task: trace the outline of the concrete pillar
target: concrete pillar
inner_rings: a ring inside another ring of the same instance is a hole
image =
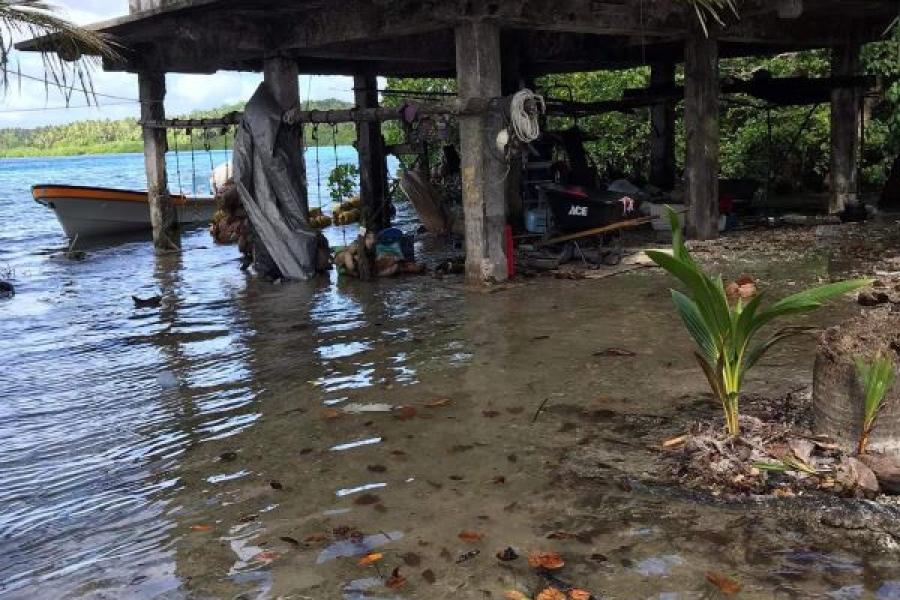
[[[361,122],[356,124],[357,138],[356,146],[359,156],[360,184],[360,198],[362,202],[362,224],[370,230],[378,231],[390,225],[390,205],[388,195],[387,170],[385,146],[380,123],[374,122]],[[355,104],[357,108],[378,108],[377,77],[368,75],[356,75],[354,79],[354,88]]]
[[[462,186],[465,223],[466,247],[466,279],[471,284],[507,280],[507,261],[505,249],[506,206],[505,179],[506,166],[495,149],[488,146],[494,143],[501,126],[500,120],[490,115],[460,117]],[[495,24],[470,22],[458,25],[455,33],[458,94],[461,99],[498,97],[501,93],[501,58],[499,29]]]
[[[685,94],[684,111],[686,146],[685,169],[685,196],[687,204],[687,232],[689,236],[698,239],[711,239],[718,236],[719,112],[718,49],[717,40],[707,37],[697,25],[686,40],[685,55]]]
[[[652,106],[650,111],[651,123],[651,149],[650,182],[661,189],[666,190],[671,190],[675,182],[675,102],[666,101]],[[650,84],[652,88],[668,87],[675,87],[675,64],[671,62],[652,63]]]
[[[859,90],[855,88],[836,88],[832,91],[831,106],[831,172],[832,194],[829,206],[829,212],[836,213],[843,211],[846,205],[857,202],[858,180],[858,165],[860,138],[860,105]],[[858,44],[850,43],[832,49],[832,77],[856,75],[859,69],[859,54],[860,48]]]
[[[180,246],[180,239],[177,215],[172,199],[169,193],[165,157],[167,146],[166,129],[143,127],[143,140],[145,165],[154,247],[159,251],[177,250]],[[142,122],[165,120],[164,100],[166,91],[165,74],[160,72],[139,72],[138,77]]]

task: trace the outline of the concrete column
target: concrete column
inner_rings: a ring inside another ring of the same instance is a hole
[[[180,239],[177,215],[172,199],[169,193],[165,157],[167,146],[166,129],[143,127],[144,156],[154,247],[159,251],[177,250],[180,246]],[[165,119],[164,100],[166,91],[165,74],[160,72],[139,72],[138,77],[142,121],[160,121]]]
[[[650,111],[651,123],[651,149],[650,182],[661,189],[666,190],[671,190],[675,182],[675,102],[666,101],[652,106]],[[652,88],[664,87],[675,87],[675,64],[670,62],[652,63],[650,84]]]
[[[846,205],[857,202],[858,180],[858,164],[860,140],[860,107],[859,90],[855,88],[836,88],[832,91],[831,106],[831,172],[832,194],[829,206],[829,212],[836,213],[843,211]],[[860,48],[858,44],[850,43],[832,49],[832,76],[849,76],[856,75],[859,69],[859,54]]]
[[[390,225],[390,207],[388,195],[387,170],[385,146],[380,123],[374,122],[361,122],[356,124],[357,138],[356,146],[359,156],[360,184],[360,198],[362,202],[362,224],[370,230],[378,231]],[[354,88],[355,104],[357,108],[378,108],[377,77],[368,75],[356,75],[354,79]]]
[[[499,119],[490,115],[460,117],[462,186],[465,221],[466,247],[466,277],[469,284],[507,280],[507,262],[504,240],[506,222],[506,199],[504,177],[506,166],[492,146],[501,126]],[[501,57],[499,28],[493,24],[480,22],[459,24],[456,29],[456,57],[458,94],[461,99],[498,97],[501,93]]]
[[[684,112],[686,143],[685,172],[685,194],[687,205],[687,234],[697,239],[711,239],[718,236],[719,114],[718,48],[716,39],[706,37],[698,26],[687,38],[685,50],[685,95]]]

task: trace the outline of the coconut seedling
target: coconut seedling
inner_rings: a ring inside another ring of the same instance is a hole
[[[893,360],[888,356],[883,356],[879,351],[870,363],[866,362],[864,358],[858,357],[855,362],[857,374],[863,387],[864,397],[862,427],[857,450],[860,455],[865,454],[871,434],[874,429],[878,416],[884,405],[885,397],[895,381],[895,366]]]
[[[668,206],[667,213],[673,233],[673,250],[671,254],[658,251],[648,251],[647,255],[657,264],[682,283],[686,291],[671,290],[673,302],[686,328],[698,346],[695,356],[705,375],[713,393],[722,405],[727,433],[734,438],[741,433],[738,420],[741,391],[745,375],[774,345],[792,336],[811,331],[809,327],[784,327],[759,340],[764,328],[779,319],[809,312],[822,306],[825,300],[870,285],[872,279],[860,279],[831,283],[800,292],[763,307],[764,293],[759,293],[744,302],[744,298],[729,300],[721,276],[711,277],[692,258],[685,244],[678,215]]]

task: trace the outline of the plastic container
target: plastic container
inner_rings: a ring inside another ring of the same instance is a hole
[[[533,208],[526,211],[525,220],[525,227],[528,232],[538,234],[543,234],[548,232],[549,226],[549,210],[545,208]]]

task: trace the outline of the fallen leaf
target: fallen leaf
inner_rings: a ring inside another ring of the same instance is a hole
[[[508,547],[501,551],[497,552],[496,557],[497,555],[498,560],[506,562],[512,561],[518,559],[519,557],[518,555],[512,547]]]
[[[213,525],[203,524],[190,525],[190,530],[198,532],[205,532],[213,530]]]
[[[436,398],[425,402],[425,406],[429,408],[438,408],[447,406],[451,404],[452,400],[448,398]]]
[[[385,586],[391,589],[395,589],[400,587],[404,585],[406,581],[406,578],[400,574],[400,567],[396,567],[392,572],[391,576],[385,581]]]
[[[500,414],[498,411],[494,410],[482,410],[482,415],[487,418],[493,418],[499,416]]]
[[[338,419],[342,417],[344,413],[340,410],[333,408],[327,408],[322,410],[322,417],[327,420],[333,420]]]
[[[305,542],[314,543],[327,541],[329,537],[327,534],[318,532],[307,535],[304,539]]]
[[[664,449],[673,449],[681,446],[685,444],[688,436],[682,435],[677,437],[668,439],[661,444]]]
[[[376,473],[382,473],[387,471],[387,468],[385,466],[377,464],[373,464],[375,465],[368,465],[367,468],[368,471]]]
[[[398,407],[394,410],[394,415],[396,419],[403,420],[409,420],[413,418],[417,415],[417,409],[412,406],[405,405]]]
[[[381,500],[379,496],[370,493],[366,493],[358,497],[354,500],[354,504],[362,506],[369,505],[378,504]]]
[[[505,476],[500,475],[495,477],[494,477],[492,481],[494,484],[498,484],[498,485],[507,483],[506,482],[506,480]]]
[[[577,588],[572,588],[574,589],[569,590],[569,600],[591,600],[592,596],[591,592],[586,590]]]
[[[421,574],[424,580],[430,584],[434,584],[436,580],[436,577],[434,573],[431,569],[424,570]]]
[[[509,590],[504,593],[504,598],[507,600],[531,600],[528,596],[517,590]]]
[[[283,485],[280,481],[276,480],[270,480],[269,484],[271,488],[277,490],[281,490],[283,489]]]
[[[258,562],[264,564],[268,564],[277,560],[280,556],[280,554],[274,551],[269,550],[263,551],[253,556],[251,559],[252,562]]]
[[[221,461],[232,461],[237,459],[237,453],[233,451],[227,451],[222,453],[219,457]]]
[[[535,598],[535,600],[566,600],[566,595],[561,591],[557,589],[553,588],[546,588],[538,594]]]
[[[413,552],[408,552],[400,556],[406,565],[414,567],[419,565],[421,563],[421,559],[419,555]]]
[[[296,547],[300,547],[300,542],[297,540],[291,537],[287,536],[280,536],[279,539]]]
[[[705,575],[707,580],[719,589],[724,595],[733,595],[738,593],[743,588],[738,581],[722,573],[713,571],[708,571]]]
[[[358,562],[358,566],[367,566],[375,563],[383,559],[383,553],[370,553],[361,558]]]
[[[633,357],[637,354],[627,349],[618,348],[614,347],[610,347],[602,351],[596,352],[592,355],[599,357]]]
[[[547,535],[547,539],[560,540],[573,539],[577,537],[577,534],[570,532],[561,531],[557,531],[551,533]]]
[[[475,531],[467,530],[462,530],[458,535],[459,539],[468,542],[472,543],[477,542],[482,540],[484,536],[483,534]]]
[[[529,565],[533,568],[538,568],[548,570],[556,570],[562,568],[565,564],[559,553],[551,552],[534,552],[529,555],[528,559]]]

